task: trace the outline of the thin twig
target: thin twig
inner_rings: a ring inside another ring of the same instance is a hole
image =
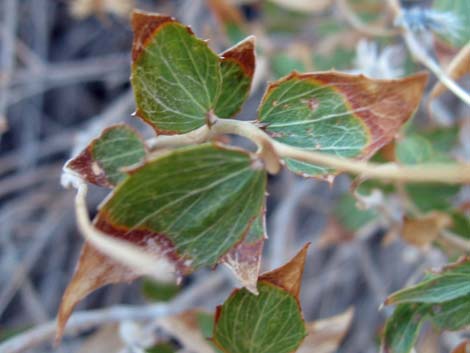
[[[421,44],[412,31],[405,27],[402,30],[402,35],[410,52],[415,59],[432,71],[441,82],[443,84],[466,104],[470,106],[470,95],[452,79],[451,79],[434,59],[430,57],[425,48]],[[388,6],[393,12],[396,18],[402,17],[403,10],[399,0],[387,0]]]
[[[415,34],[410,31],[405,29],[403,35],[405,42],[413,57],[420,62],[435,74],[439,81],[444,85],[465,103],[470,106],[470,95],[444,72],[438,63],[429,56],[416,37]]]

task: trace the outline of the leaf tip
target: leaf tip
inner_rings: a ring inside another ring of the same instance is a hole
[[[291,260],[281,267],[261,275],[259,279],[261,281],[266,281],[283,288],[298,299],[299,297],[304,269],[307,256],[308,247],[312,244],[308,241],[303,247]]]

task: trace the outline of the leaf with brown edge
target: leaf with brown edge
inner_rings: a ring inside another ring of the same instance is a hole
[[[213,266],[223,261],[222,257],[244,240],[251,224],[260,213],[264,205],[266,181],[266,173],[260,161],[254,156],[243,150],[208,143],[200,145],[181,148],[160,156],[131,171],[124,181],[116,187],[112,194],[101,207],[94,221],[94,228],[116,240],[129,242],[134,246],[139,247],[160,262],[170,264],[179,275],[187,274],[204,266]],[[76,272],[64,296],[59,313],[59,326],[61,330],[76,303],[93,291],[107,284],[133,280],[143,273],[136,273],[123,265],[109,259],[85,243]]]
[[[266,353],[275,351],[277,353],[291,353],[296,351],[304,339],[307,333],[299,302],[299,294],[306,257],[307,249],[310,244],[306,244],[299,253],[284,266],[260,276],[258,280],[258,296],[245,289],[237,289],[229,297],[222,306],[218,306],[215,317],[215,322],[212,340],[223,353],[240,353],[253,352]]]
[[[250,36],[245,39],[226,51],[222,53],[221,65],[222,79],[222,86],[220,94],[215,104],[215,114],[221,118],[230,118],[238,112],[249,94],[255,69],[255,47],[254,36]]]
[[[253,37],[249,37],[225,52],[220,57],[208,47],[207,42],[196,37],[189,27],[177,22],[174,18],[157,14],[135,11],[132,18],[134,37],[132,52],[132,72],[131,79],[137,106],[136,114],[149,124],[160,134],[171,134],[186,133],[205,125],[208,114],[214,111],[222,118],[229,118],[238,111],[249,93],[255,65]]]
[[[470,74],[470,42],[465,46],[464,46],[452,60],[446,70],[447,73],[450,78],[456,81],[458,80],[467,74]],[[430,94],[430,99],[435,99],[447,90],[447,88],[441,81],[437,81],[432,90]]]
[[[354,309],[348,309],[348,310],[338,315],[308,323],[308,334],[297,353],[309,353],[313,352],[318,353],[332,353],[336,352],[343,340],[349,330],[354,313]]]
[[[136,131],[130,127],[125,125],[116,125],[105,129],[99,137],[95,139],[77,156],[66,163],[64,170],[78,175],[88,182],[99,186],[111,188],[124,179],[126,174],[124,173],[123,169],[134,166],[144,161],[147,150],[144,142]]]
[[[382,80],[369,78],[362,75],[352,75],[332,71],[328,72],[299,74],[295,72],[269,85],[260,105],[258,119],[265,127],[266,132],[277,141],[296,147],[332,154],[343,157],[367,160],[379,149],[393,140],[400,128],[413,114],[420,102],[427,79],[427,74],[423,73],[396,80]],[[324,178],[336,174],[336,171],[311,164],[286,158],[286,165],[290,170],[303,176]]]
[[[235,275],[243,286],[253,293],[257,294],[257,283],[262,257],[264,242],[267,238],[266,233],[265,209],[261,213],[252,224],[248,233],[243,241],[222,257],[221,262],[227,266]]]
[[[131,79],[137,106],[137,115],[152,126],[157,132],[167,134],[188,132],[204,125],[207,113],[214,108],[214,104],[219,94],[222,81],[219,58],[208,46],[207,42],[197,38],[193,33],[190,28],[178,22],[174,18],[158,14],[135,11],[132,17],[132,25],[134,32],[134,38],[132,50],[132,72]]]

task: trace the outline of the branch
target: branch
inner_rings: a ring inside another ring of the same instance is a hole
[[[258,152],[264,160],[275,158],[268,153],[275,153],[280,159],[290,158],[309,163],[335,169],[339,172],[347,172],[366,179],[379,179],[383,180],[422,183],[433,182],[455,184],[463,184],[470,183],[470,164],[430,164],[410,166],[404,166],[394,163],[380,164],[346,158],[324,153],[291,146],[274,140],[252,122],[212,117],[211,127],[204,126],[197,130],[197,141],[202,142],[208,140],[216,134],[233,134],[245,137],[256,143],[259,148]],[[153,149],[162,145],[172,146],[171,139],[178,143],[173,144],[179,146],[191,144],[195,141],[193,132],[177,136],[160,136],[151,140]]]

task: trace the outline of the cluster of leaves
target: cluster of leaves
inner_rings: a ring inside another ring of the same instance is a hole
[[[132,81],[137,107],[136,115],[153,128],[159,136],[174,135],[191,142],[179,147],[151,145],[129,126],[117,125],[107,129],[66,165],[66,171],[78,176],[86,182],[114,190],[100,207],[93,226],[109,236],[130,242],[156,258],[165,258],[179,278],[201,268],[224,264],[232,270],[245,288],[235,291],[217,311],[210,335],[218,350],[228,353],[239,353],[248,351],[267,352],[274,346],[279,353],[296,351],[307,334],[298,299],[306,247],[292,262],[272,272],[259,276],[263,244],[266,238],[265,221],[267,162],[265,155],[215,142],[191,143],[198,132],[210,131],[212,126],[235,116],[249,95],[256,64],[254,38],[247,37],[219,55],[212,51],[206,42],[196,37],[191,30],[171,17],[135,11],[132,18],[134,37],[132,52]],[[274,143],[332,155],[360,160],[368,160],[380,149],[391,144],[401,128],[410,118],[420,103],[426,81],[426,74],[418,74],[397,80],[381,80],[331,71],[301,74],[293,72],[268,86],[259,106],[257,120],[252,126],[268,136]],[[133,280],[143,274],[136,269],[130,269],[97,250],[91,244],[85,244],[74,276],[65,293],[59,312],[59,332],[61,332],[75,305],[93,291],[107,284]],[[410,352],[396,345],[415,340],[419,325],[409,335],[401,325],[408,318],[415,324],[415,313],[431,318],[445,328],[451,324],[435,313],[431,303],[389,300],[388,304],[401,303],[386,329],[385,344],[393,352]],[[396,160],[404,165],[446,160],[447,146],[436,138],[410,134],[394,147]],[[436,208],[434,202],[447,211],[458,187],[436,186],[432,201],[422,199],[423,185],[405,185],[406,191],[423,213]],[[302,176],[333,180],[337,170],[278,155],[289,170]],[[350,217],[352,231],[377,216],[374,212],[367,212],[359,218]],[[244,32],[227,20],[227,32],[239,38]],[[351,199],[345,198],[346,205],[338,208],[338,214],[349,215]],[[461,213],[453,215],[460,227],[469,227]],[[437,222],[437,232],[449,224]],[[404,331],[409,338],[396,337]],[[446,300],[461,299],[460,295]]]
[[[440,330],[458,330],[470,325],[470,318],[468,314],[470,307],[470,289],[469,285],[470,265],[469,258],[464,257],[455,263],[447,266],[440,270],[428,274],[423,282],[411,287],[397,292],[387,298],[386,304],[397,304],[394,314],[387,323],[384,336],[384,345],[386,352],[402,353],[411,351],[415,343],[422,323],[429,319]]]

